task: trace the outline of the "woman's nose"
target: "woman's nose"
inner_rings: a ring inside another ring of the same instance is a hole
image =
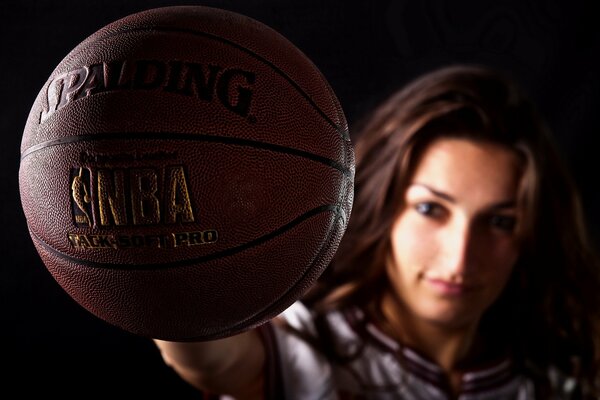
[[[461,281],[466,274],[467,276],[473,266],[473,251],[476,246],[476,238],[468,221],[457,220],[452,222],[447,228],[446,234],[442,238],[441,248],[443,249],[441,253],[439,263],[445,278],[457,281]]]

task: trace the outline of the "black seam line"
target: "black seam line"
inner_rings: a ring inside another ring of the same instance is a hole
[[[30,229],[31,235],[47,250],[61,258],[66,260],[86,267],[119,270],[147,270],[170,269],[180,267],[184,267],[234,255],[250,248],[258,246],[292,229],[299,224],[312,217],[324,212],[332,212],[339,214],[341,207],[338,205],[330,204],[318,207],[307,212],[272,232],[246,243],[226,250],[204,256],[191,259],[161,263],[139,264],[126,264],[106,263],[84,260],[64,254],[48,244],[44,241]],[[126,251],[126,248],[121,250]]]
[[[139,28],[129,29],[125,31],[121,31],[98,38],[94,42],[102,40],[120,34],[132,32],[155,32],[160,31],[180,33],[202,36],[221,42],[244,52],[272,68],[275,72],[281,76],[300,93],[325,121],[333,127],[344,140],[349,140],[349,133],[347,128],[342,128],[327,116],[304,90],[284,72],[271,62],[254,52],[232,41],[206,32],[198,31],[191,29],[175,28],[158,26],[150,28]]]
[[[273,303],[268,305],[256,313],[233,326],[228,328],[226,331],[232,332],[241,329],[249,324],[254,324],[266,315],[271,315],[279,307],[279,303]],[[309,265],[313,266],[317,262],[322,259],[324,252],[328,251],[331,247],[331,238],[335,231],[337,225],[340,218],[344,218],[343,214],[339,212],[332,223],[328,231],[326,240],[322,242],[320,247],[315,257],[313,257]],[[297,290],[299,284],[305,283],[308,274],[313,271],[310,269],[306,269],[300,278],[279,297],[279,299],[288,298],[293,291]],[[210,337],[203,338],[209,340],[212,338],[222,337],[223,331],[213,333]],[[198,337],[189,337],[191,338],[183,339],[189,341],[198,340]],[[337,210],[343,211],[343,207]]]
[[[217,136],[202,134],[174,133],[160,132],[128,132],[126,133],[102,133],[90,135],[72,136],[46,141],[33,146],[24,151],[21,157],[21,161],[32,153],[47,147],[87,141],[112,140],[181,140],[216,143],[237,145],[262,149],[288,154],[305,158],[324,164],[340,171],[345,175],[351,175],[351,170],[336,161],[305,151],[274,144],[261,142],[247,139]]]

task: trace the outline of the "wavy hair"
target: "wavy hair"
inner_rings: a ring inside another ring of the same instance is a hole
[[[516,151],[524,161],[524,178],[517,199],[525,210],[525,220],[521,226],[524,240],[519,258],[507,285],[498,299],[484,314],[479,328],[499,340],[508,341],[517,356],[544,374],[552,367],[578,379],[586,392],[597,394],[600,346],[600,268],[587,232],[577,188],[558,152],[548,129],[532,103],[512,79],[487,67],[457,65],[433,71],[415,80],[380,105],[363,124],[355,139],[356,167],[354,207],[348,228],[332,263],[311,295],[317,311],[357,305],[382,317],[380,306],[382,296],[390,287],[385,266],[391,251],[390,231],[403,206],[403,196],[420,154],[431,141],[440,137],[459,137],[502,144]]]

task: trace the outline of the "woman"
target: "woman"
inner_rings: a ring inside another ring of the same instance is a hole
[[[600,270],[589,242],[576,189],[561,163],[546,130],[532,106],[512,81],[484,67],[456,66],[435,71],[416,80],[379,107],[364,126],[356,141],[357,168],[355,201],[349,227],[330,268],[311,293],[272,322],[256,330],[214,342],[182,343],[156,341],[164,358],[184,379],[206,392],[230,394],[237,398],[332,399],[336,398],[407,399],[499,399],[594,398],[599,396],[600,316]]]

